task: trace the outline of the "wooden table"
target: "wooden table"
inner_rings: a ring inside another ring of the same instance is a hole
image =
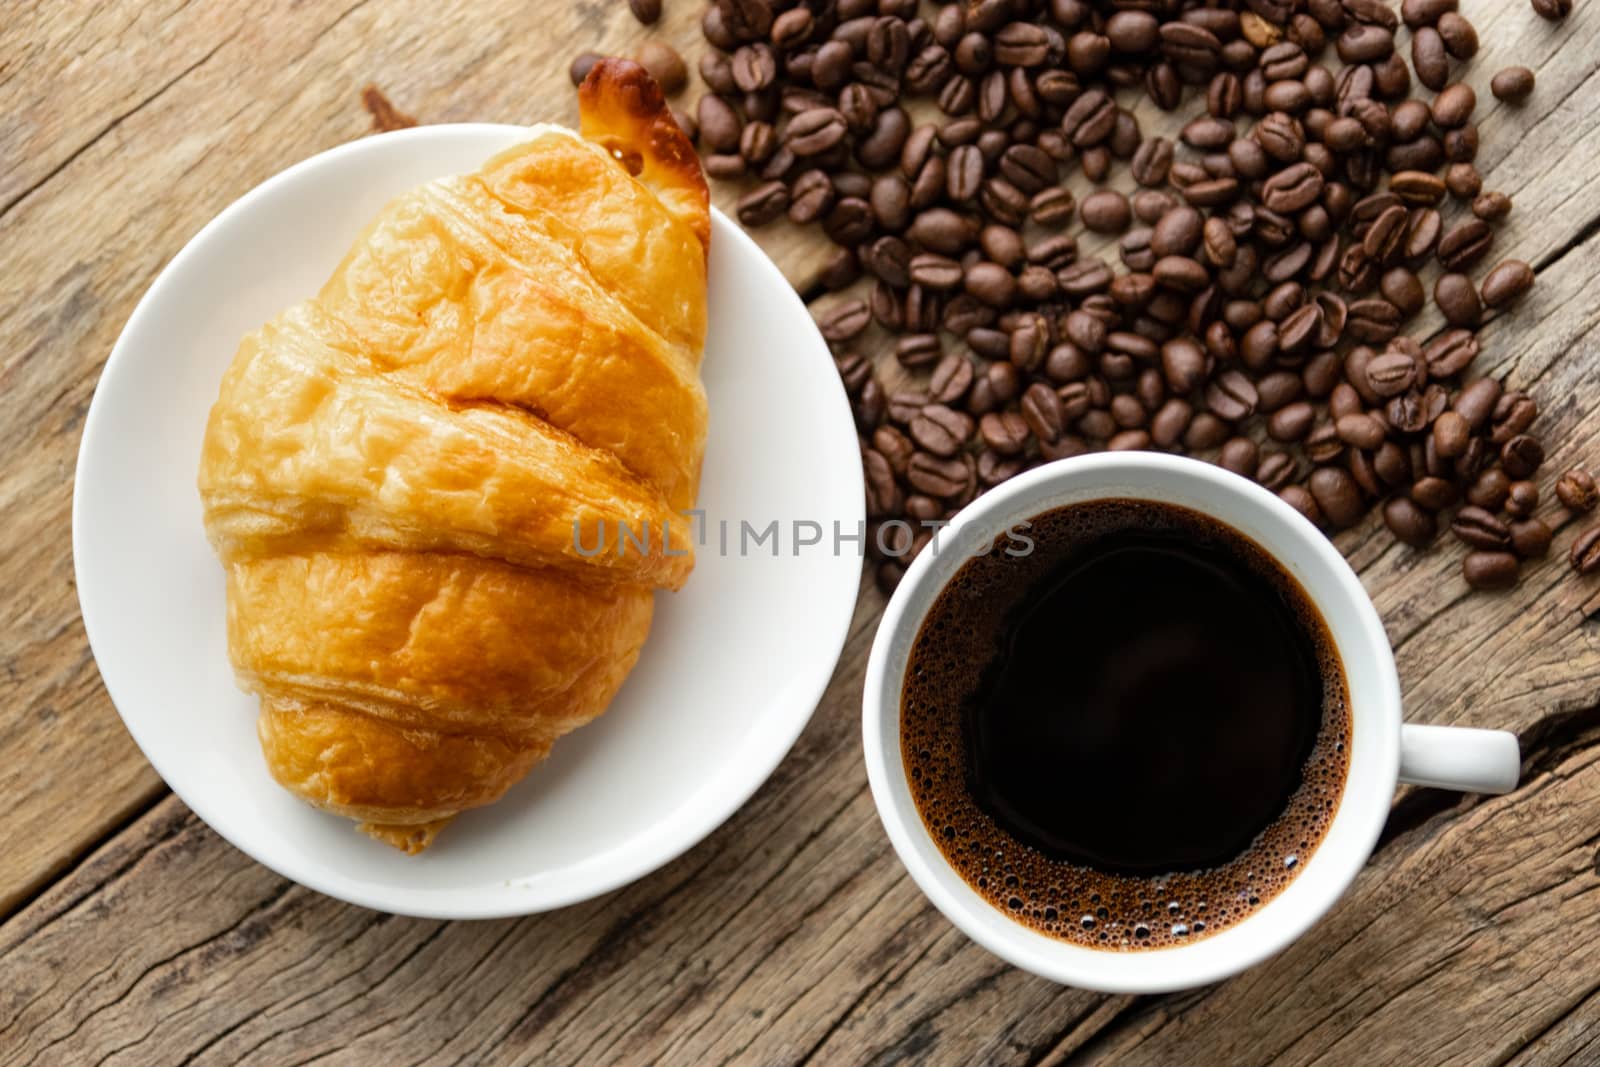
[[[1419,554],[1396,544],[1374,519],[1338,539],[1379,606],[1397,652],[1411,720],[1515,729],[1526,753],[1523,787],[1501,799],[1404,792],[1378,851],[1345,900],[1299,945],[1232,982],[1169,997],[1107,997],[1055,986],[1009,967],[968,941],[926,903],[890,851],[865,786],[857,715],[864,659],[883,598],[866,584],[842,661],[809,730],[758,796],[703,844],[639,883],[578,907],[515,921],[448,923],[397,918],[343,905],[281,879],[225,844],[170,795],[130,741],[100,683],[78,617],[69,547],[69,496],[80,425],[105,357],[137,298],[181,245],[226,204],[285,165],[369,131],[360,91],[371,81],[421,121],[572,119],[566,62],[580,48],[627,53],[647,36],[619,0],[484,0],[465,6],[426,0],[23,2],[7,5],[0,43],[0,507],[0,797],[0,1061],[19,1064],[334,1059],[350,1062],[853,1062],[910,1058],[963,1063],[1600,1064],[1600,578],[1578,580],[1561,561],[1576,527],[1560,527],[1553,556],[1509,595],[1469,595],[1459,576],[1459,545]],[[1478,92],[1486,185],[1516,197],[1495,251],[1534,263],[1540,282],[1521,308],[1484,329],[1481,365],[1537,396],[1552,474],[1600,458],[1600,8],[1588,0],[1560,27],[1536,20],[1524,0],[1463,0],[1485,43],[1469,77]],[[807,291],[824,247],[787,225],[759,235],[796,285]],[[1536,69],[1539,88],[1524,108],[1500,106],[1486,90],[1491,73],[1514,62]],[[670,0],[659,34],[696,57],[699,0]],[[1141,110],[1147,132],[1172,122]]]

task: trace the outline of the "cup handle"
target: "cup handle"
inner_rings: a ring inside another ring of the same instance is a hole
[[[1521,759],[1519,744],[1516,735],[1505,731],[1449,726],[1403,724],[1401,730],[1399,780],[1404,783],[1481,794],[1505,794],[1518,785]]]

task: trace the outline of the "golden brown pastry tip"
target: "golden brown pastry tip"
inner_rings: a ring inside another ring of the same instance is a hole
[[[697,233],[703,247],[709,247],[709,191],[693,144],[672,117],[659,86],[643,66],[628,59],[608,57],[597,62],[579,88],[580,133],[613,153]]]
[[[546,127],[472,174],[432,182],[393,200],[365,230],[316,298],[290,308],[242,341],[209,419],[198,478],[208,535],[227,572],[229,653],[240,685],[262,698],[257,730],[269,770],[281,785],[318,807],[357,820],[363,831],[409,853],[423,850],[456,813],[494,801],[545,758],[558,737],[601,714],[636,662],[650,625],[655,590],[678,588],[693,568],[684,509],[694,506],[705,436],[706,404],[698,373],[706,326],[707,191],[694,154],[648,75],[634,63],[602,61],[579,92],[584,138]]]

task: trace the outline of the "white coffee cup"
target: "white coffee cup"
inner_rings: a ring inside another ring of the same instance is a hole
[[[863,700],[865,756],[874,800],[895,850],[918,885],[940,911],[975,941],[1019,968],[1068,985],[1115,993],[1153,993],[1196,986],[1228,977],[1282,950],[1326,912],[1354,879],[1374,849],[1399,781],[1486,794],[1507,792],[1516,786],[1521,761],[1516,736],[1502,731],[1403,724],[1395,661],[1378,614],[1353,571],[1321,532],[1284,501],[1252,482],[1200,461],[1154,453],[1122,452],[1085,456],[1041,466],[992,489],[960,512],[939,538],[912,563],[884,612],[868,662]],[[1345,671],[1352,717],[1348,775],[1333,819],[1323,839],[1282,891],[1236,925],[1180,946],[1129,951],[1091,949],[1055,939],[1013,921],[972,889],[950,865],[926,828],[910,793],[900,746],[901,693],[908,655],[930,605],[969,556],[968,545],[987,544],[1016,524],[1063,505],[1117,498],[1159,501],[1192,509],[1219,520],[1261,546],[1298,580],[1328,625]]]

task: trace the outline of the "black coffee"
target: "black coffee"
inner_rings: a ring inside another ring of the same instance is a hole
[[[936,600],[912,649],[902,708],[903,757],[920,814],[951,862],[978,891],[1017,919],[1068,941],[1103,947],[1153,947],[1192,939],[1236,922],[1281,888],[1320,840],[1344,782],[1350,726],[1344,677],[1325,625],[1297,583],[1249,539],[1197,513],[1168,505],[1114,499],[1061,509],[1032,520],[1032,552],[1019,557],[1013,540],[967,563]]]

